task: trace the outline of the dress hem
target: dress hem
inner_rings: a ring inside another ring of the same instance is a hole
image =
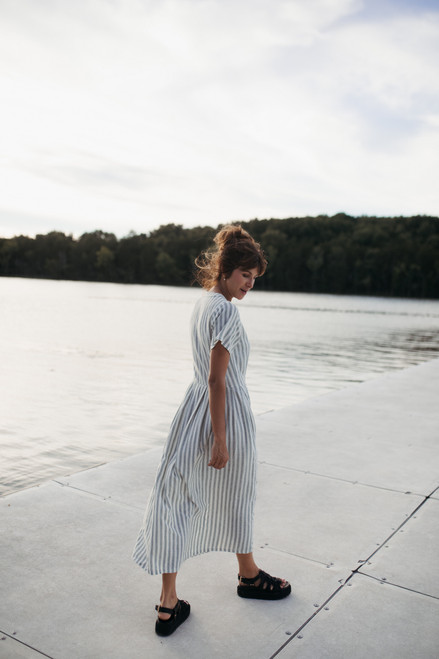
[[[162,570],[152,570],[147,566],[145,562],[138,561],[133,555],[133,560],[139,567],[152,576],[156,576],[161,574],[170,573],[174,573],[179,572],[183,563],[191,558],[205,554],[214,552],[233,553],[240,553],[244,554],[253,552],[253,548],[251,545],[250,548],[239,549],[217,548],[202,550],[191,554],[182,559],[182,560],[177,567],[173,566]]]

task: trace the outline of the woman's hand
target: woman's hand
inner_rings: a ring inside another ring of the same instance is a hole
[[[226,444],[225,442],[214,441],[212,449],[211,457],[210,461],[207,465],[219,470],[225,467],[229,459],[229,456]]]

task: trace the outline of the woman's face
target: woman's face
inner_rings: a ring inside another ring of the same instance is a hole
[[[258,276],[258,269],[256,268],[248,269],[236,268],[228,278],[224,282],[226,291],[228,294],[228,299],[230,300],[234,297],[240,300],[244,298],[248,291],[252,289],[254,285],[256,277]]]

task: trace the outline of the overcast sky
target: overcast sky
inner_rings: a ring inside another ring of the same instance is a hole
[[[146,232],[170,222],[191,226],[254,218],[285,217],[345,212],[354,215],[386,215],[439,214],[439,1],[433,0],[0,0],[0,70],[1,156],[0,235],[33,234],[56,230],[76,235],[98,229],[126,236],[129,231]]]

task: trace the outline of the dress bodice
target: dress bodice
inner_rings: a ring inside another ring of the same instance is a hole
[[[221,293],[207,292],[198,300],[193,312],[191,322],[191,333],[195,380],[199,383],[207,386],[210,366],[210,351],[219,340],[231,355],[226,376],[226,385],[231,388],[246,387],[245,378],[250,348],[248,338],[240,319],[237,307],[226,299]]]

